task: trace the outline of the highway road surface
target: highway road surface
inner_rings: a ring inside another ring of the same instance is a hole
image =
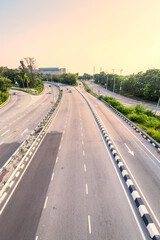
[[[86,85],[87,84],[89,88],[91,88],[93,92],[98,93],[96,94],[106,95],[110,97],[113,97],[119,101],[124,105],[128,107],[136,106],[138,104],[143,104],[147,109],[152,110],[153,110],[154,114],[157,108],[157,104],[153,103],[150,103],[146,101],[134,100],[136,99],[126,97],[108,90],[101,86],[97,84],[96,84],[92,81],[86,81]],[[160,111],[158,107],[157,115],[160,115]]]
[[[57,87],[52,86],[52,89],[46,82],[44,90],[40,95],[35,96],[21,91],[13,90],[10,91],[11,97],[9,102],[4,107],[0,108],[0,167],[4,166],[3,165],[14,152],[17,148],[24,140],[33,130],[41,120],[46,113],[51,107],[51,102],[54,96],[54,101],[56,100],[58,95],[58,91]],[[53,90],[53,95],[51,90],[51,89]],[[16,95],[13,94],[16,92]]]
[[[138,133],[132,128],[124,121],[118,116],[108,107],[102,102],[97,99],[90,94],[86,92],[81,85],[81,91],[87,98],[93,107],[94,111],[97,113],[120,155],[122,160],[125,164],[125,165],[133,179],[137,188],[141,193],[144,201],[147,205],[156,223],[158,228],[160,229],[160,169],[160,156],[156,149]]]
[[[21,177],[21,181],[13,191],[10,199],[5,205],[1,206],[0,213],[0,240],[55,240],[86,240],[90,239],[101,240],[139,240],[150,239],[143,223],[132,200],[129,192],[125,185],[108,149],[105,144],[91,112],[87,104],[80,94],[73,87],[67,87],[72,91],[70,94],[66,87],[63,87],[64,93],[60,107],[42,143],[33,158],[27,169]],[[83,92],[83,88],[78,89]]]

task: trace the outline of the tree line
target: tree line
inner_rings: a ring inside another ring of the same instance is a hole
[[[53,81],[58,83],[62,83],[72,85],[77,85],[78,73],[75,74],[71,73],[66,73],[62,74],[40,74],[42,80],[45,81]]]
[[[98,84],[100,84],[105,87],[111,91],[122,94],[132,97],[136,97],[147,100],[153,101],[157,101],[160,96],[160,69],[150,69],[145,72],[140,72],[136,74],[132,74],[127,76],[122,76],[115,74],[107,74],[104,72],[99,73],[101,74],[95,74],[94,77],[94,81]],[[84,74],[81,79],[91,79],[91,75]]]

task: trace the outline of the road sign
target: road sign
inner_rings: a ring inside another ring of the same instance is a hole
[[[51,104],[53,104],[53,101],[51,101]]]

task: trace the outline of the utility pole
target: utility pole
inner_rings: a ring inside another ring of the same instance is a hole
[[[115,76],[113,76],[114,80],[113,88],[113,92],[114,94],[115,86]],[[115,69],[112,69],[114,75],[114,73]]]
[[[93,80],[95,81],[94,77],[95,75],[95,65],[93,68]]]
[[[107,94],[108,83],[108,79],[109,77],[107,73],[106,85],[106,96]]]
[[[120,93],[121,95],[121,91],[122,87],[121,86],[122,81],[121,79],[120,86]],[[120,77],[122,75],[123,69],[120,69]]]
[[[159,97],[156,109],[155,112],[155,116],[156,114],[157,113],[160,101],[160,97]]]

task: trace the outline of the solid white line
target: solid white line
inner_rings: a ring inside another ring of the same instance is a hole
[[[160,223],[156,216],[155,215],[150,205],[144,195],[141,189],[140,188],[140,187],[132,174],[132,173],[129,168],[126,162],[122,156],[120,152],[119,153],[119,154],[121,158],[126,166],[127,170],[128,170],[129,174],[133,180],[136,186],[138,191],[139,191],[147,206],[149,210],[153,216],[158,226],[160,227]],[[119,151],[117,147],[116,147],[118,151]]]
[[[115,162],[114,164],[112,157],[111,158],[111,154],[108,149],[104,140],[104,138],[103,138],[98,126],[95,120],[95,125],[96,125],[99,132],[102,138],[102,140],[104,144],[108,154],[110,158],[112,164],[114,168],[118,178],[123,190],[127,200],[132,212],[136,222],[141,234],[143,239],[146,240],[146,239],[143,232],[137,217],[134,210],[132,205],[127,194],[121,179],[117,170],[115,166]]]
[[[24,130],[21,134],[22,135],[29,130],[28,129],[28,128]]]
[[[85,156],[85,151],[83,149],[83,156]]]
[[[88,196],[88,185],[86,183],[86,193]]]
[[[38,240],[38,236],[36,236],[35,240]]]
[[[0,136],[3,136],[7,134],[5,133],[7,133],[11,130],[9,129]]]
[[[1,210],[0,211],[0,216],[2,213],[9,201],[16,189],[23,176],[28,168],[33,158],[38,150],[40,146],[40,145],[44,139],[47,133],[51,127],[51,125],[50,125],[45,134],[41,140],[39,145],[37,149],[36,150],[28,163],[28,164],[21,175],[13,189],[11,193],[5,202]],[[55,115],[52,123],[55,121],[56,117],[60,110],[60,107],[63,102],[63,97],[61,101],[61,102],[57,111]]]
[[[89,234],[91,234],[91,226],[90,215],[88,215],[88,222]]]
[[[119,121],[121,120],[115,115],[113,116],[116,117],[121,124],[136,138],[147,151],[160,163],[160,160],[146,147],[138,137],[133,134],[135,133],[131,133],[133,132],[129,129],[128,130],[128,126],[124,126],[126,125],[121,121],[123,120]],[[143,150],[146,155],[153,161],[149,156],[143,149],[143,148],[140,147],[136,142],[135,140],[135,142],[140,149]]]
[[[57,155],[56,162],[57,164],[58,161],[58,157]]]
[[[84,170],[86,173],[86,164],[84,164]]]
[[[59,151],[61,148],[61,144],[59,147]]]
[[[44,207],[45,210],[47,203],[48,199],[48,195],[45,200]]]
[[[116,145],[112,138],[111,137],[109,133],[108,134],[108,135],[114,145],[118,151],[119,153],[120,158],[121,158],[125,165],[129,173],[129,174],[133,180],[136,186],[137,186],[137,190],[139,191],[147,206],[154,218],[158,226],[160,227],[160,223],[156,216],[155,215],[151,207],[143,193],[140,187],[134,177],[125,160],[121,154],[119,149]],[[151,160],[153,161],[152,158]]]
[[[54,176],[54,171],[51,178],[51,182],[53,180]]]

